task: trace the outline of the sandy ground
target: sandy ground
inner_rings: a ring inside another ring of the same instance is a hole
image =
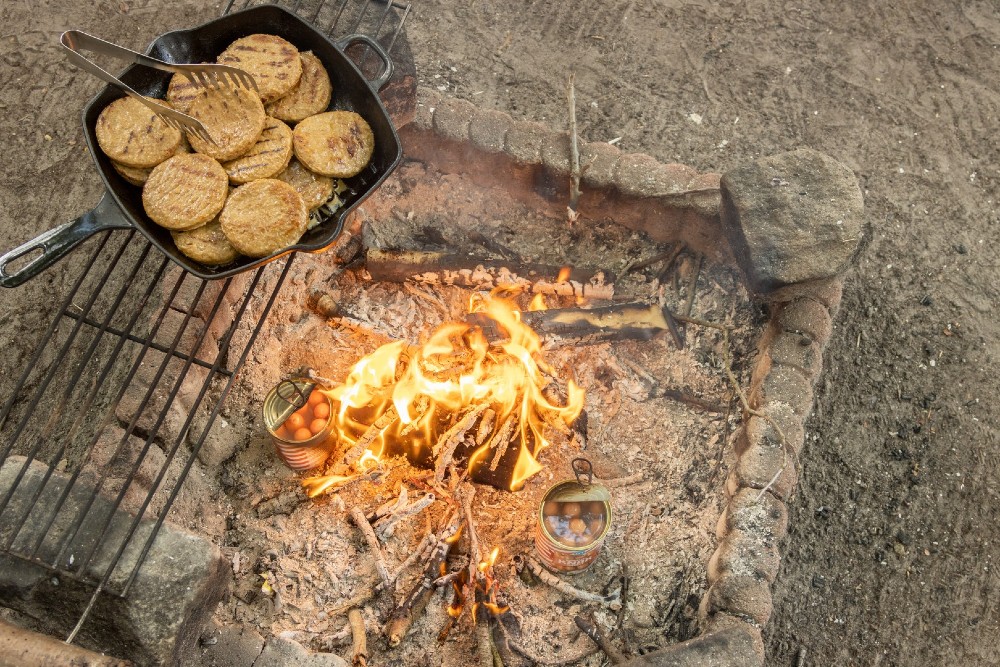
[[[854,169],[862,183],[873,234],[857,268],[851,274],[808,431],[799,492],[791,504],[791,530],[774,596],[776,612],[766,632],[769,665],[835,665],[1000,664],[994,648],[1000,629],[993,503],[998,493],[996,335],[998,212],[998,150],[995,134],[1000,112],[1000,9],[992,2],[823,3],[584,0],[578,3],[416,0],[408,31],[423,84],[557,129],[565,126],[564,80],[575,68],[581,135],[591,141],[619,139],[621,148],[720,172],[749,159],[803,146],[825,151]],[[0,6],[0,139],[6,157],[0,170],[0,246],[10,247],[91,207],[102,189],[83,146],[77,113],[99,83],[71,69],[56,49],[59,31],[74,27],[142,46],[158,33],[209,18],[220,9],[203,3],[117,0],[81,5],[63,0],[31,3],[12,0]],[[50,294],[64,287],[72,259],[22,288],[0,294],[0,339],[7,350],[0,368],[8,379],[51,313]]]

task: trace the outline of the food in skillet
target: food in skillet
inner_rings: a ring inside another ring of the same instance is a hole
[[[320,59],[310,52],[300,53],[291,43],[274,35],[256,34],[236,40],[221,53],[217,62],[243,68],[255,77],[259,95],[245,88],[205,88],[192,84],[180,74],[171,78],[166,95],[168,104],[200,120],[216,141],[207,142],[172,129],[137,101],[122,97],[105,108],[98,120],[98,141],[119,174],[130,183],[143,188],[143,205],[151,220],[170,230],[178,251],[205,265],[220,266],[236,260],[240,254],[252,257],[266,257],[298,242],[304,232],[341,206],[337,195],[347,187],[337,179],[353,177],[366,167],[374,151],[374,135],[364,118],[350,111],[326,112],[332,97],[331,80]]]

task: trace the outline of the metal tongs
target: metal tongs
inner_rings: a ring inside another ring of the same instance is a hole
[[[82,55],[80,50],[87,50],[96,53],[120,58],[129,62],[183,75],[193,84],[209,88],[243,87],[257,91],[257,86],[252,76],[244,71],[234,67],[216,64],[170,64],[105,41],[83,32],[73,30],[62,33],[60,40],[69,60],[82,69],[117,87],[149,108],[167,124],[183,132],[190,133],[206,141],[214,142],[208,131],[200,121],[188,115],[145,97]]]

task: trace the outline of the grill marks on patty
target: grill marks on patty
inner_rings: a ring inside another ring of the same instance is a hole
[[[334,111],[315,115],[300,122],[293,131],[293,143],[295,156],[311,171],[334,178],[347,178],[357,175],[370,161],[374,148],[374,136],[369,126],[359,114],[346,111]]]
[[[276,118],[292,123],[296,123],[308,117],[325,111],[329,105],[332,95],[332,88],[329,76],[318,57],[308,51],[300,54],[302,74],[298,82],[286,96],[266,106],[268,114]]]
[[[192,102],[188,114],[201,121],[215,142],[209,142],[192,135],[187,136],[195,151],[203,153],[221,161],[232,160],[244,154],[256,144],[264,129],[266,121],[263,105],[258,97],[249,89],[239,88],[202,89]]]
[[[247,153],[223,164],[232,184],[242,184],[258,179],[274,177],[285,169],[292,156],[292,130],[280,120],[268,117],[263,131],[259,139]]]
[[[204,225],[215,217],[222,209],[228,194],[228,176],[220,164],[212,158],[198,153],[176,155],[153,169],[143,188],[142,198],[145,211],[154,222],[170,230],[189,230]]]
[[[170,157],[177,149],[181,142],[182,136],[180,132],[164,123],[153,111],[138,100],[127,96],[114,101],[102,110],[95,127],[98,144],[104,153],[114,161],[129,167],[142,168],[152,168]]]
[[[242,69],[254,77],[262,102],[268,103],[276,100],[289,93],[301,77],[302,67],[298,50],[290,43],[278,36],[263,34],[253,34],[235,41],[218,57],[217,62]]]

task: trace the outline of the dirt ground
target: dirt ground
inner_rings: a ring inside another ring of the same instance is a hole
[[[850,165],[861,181],[873,234],[857,268],[851,271],[802,457],[800,490],[791,503],[791,529],[774,595],[775,613],[765,633],[769,665],[1000,665],[995,646],[1000,630],[993,502],[1000,486],[997,446],[997,332],[998,264],[990,249],[999,243],[1000,154],[995,134],[1000,113],[1000,11],[995,2],[712,2],[585,0],[576,3],[416,0],[408,31],[423,85],[556,128],[565,127],[565,80],[575,69],[581,136],[709,171],[724,171],[748,159],[809,145]],[[138,47],[160,32],[209,19],[220,7],[192,1],[118,0],[87,3],[10,1],[0,5],[0,138],[6,158],[0,171],[0,247],[10,247],[90,208],[102,189],[83,146],[77,113],[99,84],[68,66],[56,47],[59,32],[72,26]],[[49,319],[52,293],[64,287],[72,259],[19,289],[0,293],[0,337],[6,352],[0,368],[8,378]]]

